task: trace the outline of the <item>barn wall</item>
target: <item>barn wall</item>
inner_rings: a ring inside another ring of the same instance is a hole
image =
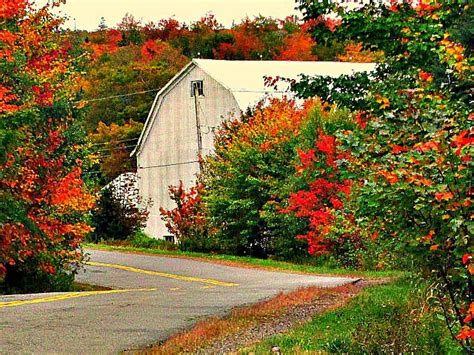
[[[160,217],[159,208],[163,207],[167,209],[174,207],[174,203],[169,198],[168,185],[178,185],[181,179],[187,188],[195,182],[195,175],[198,171],[200,165],[196,162],[198,151],[195,106],[194,97],[191,97],[191,80],[203,80],[204,96],[198,98],[198,107],[201,126],[203,146],[203,156],[212,152],[213,138],[211,127],[217,127],[227,116],[240,114],[237,103],[229,91],[199,68],[194,67],[166,94],[162,98],[161,104],[155,113],[156,117],[148,135],[137,155],[137,161],[140,193],[144,200],[151,199],[153,204],[145,231],[149,235],[156,238],[162,238],[169,233]]]

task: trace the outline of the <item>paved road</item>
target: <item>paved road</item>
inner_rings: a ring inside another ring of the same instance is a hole
[[[312,285],[331,287],[354,281],[348,278],[301,275],[233,267],[193,260],[90,250],[90,262],[85,271],[78,275],[77,281],[111,287],[111,291],[0,296],[0,353],[116,353],[122,350],[139,348],[164,339],[178,330],[191,326],[195,321],[210,315],[224,313],[233,307],[259,301],[281,292]]]

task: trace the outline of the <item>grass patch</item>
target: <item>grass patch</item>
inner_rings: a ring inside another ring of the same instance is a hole
[[[246,257],[218,254],[212,254],[193,252],[187,252],[176,250],[168,250],[157,248],[134,247],[129,245],[121,245],[99,244],[86,243],[82,246],[86,248],[111,251],[138,253],[198,259],[213,262],[242,267],[256,267],[271,270],[317,274],[321,274],[340,275],[367,278],[386,278],[399,277],[404,276],[405,272],[388,270],[386,271],[360,271],[321,265],[304,264],[304,263],[299,264],[269,259],[259,259],[250,257]]]
[[[268,353],[272,346],[278,346],[282,353],[299,353],[308,352],[364,354],[362,353],[411,353],[452,354],[463,353],[457,345],[450,337],[443,320],[438,319],[425,305],[424,296],[425,285],[415,287],[406,277],[389,284],[368,287],[355,297],[345,306],[316,316],[309,322],[287,333],[269,338],[250,349],[244,349],[242,353],[255,353],[259,354]]]

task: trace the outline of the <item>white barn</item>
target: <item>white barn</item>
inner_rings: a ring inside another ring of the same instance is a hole
[[[287,87],[272,88],[265,85],[264,77],[297,79],[299,74],[337,76],[363,71],[371,71],[375,64],[365,63],[265,61],[237,61],[194,59],[162,88],[156,96],[136,148],[132,154],[136,155],[140,194],[144,201],[151,199],[153,204],[145,232],[154,238],[167,238],[169,234],[159,212],[160,206],[168,209],[174,207],[168,193],[168,185],[178,185],[181,179],[187,188],[195,182],[195,176],[199,169],[198,156],[200,152],[203,157],[213,151],[213,131],[225,118],[238,117],[250,106],[254,105],[266,97],[279,97],[291,95]]]

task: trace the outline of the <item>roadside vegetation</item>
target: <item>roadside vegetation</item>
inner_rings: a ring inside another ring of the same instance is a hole
[[[216,317],[199,322],[191,329],[171,337],[162,344],[153,346],[148,349],[140,350],[140,353],[165,354],[180,353],[212,353],[225,351],[230,352],[235,352],[239,346],[252,339],[263,337],[258,330],[265,328],[266,334],[285,330],[289,327],[300,322],[314,313],[342,305],[351,297],[360,291],[356,286],[349,285],[332,288],[321,288],[315,287],[302,289],[286,294],[280,294],[269,300],[247,307],[237,308],[231,311],[229,315],[221,318]],[[270,352],[267,348],[265,353]]]
[[[244,354],[254,353],[259,354],[268,353],[273,346],[279,346],[281,353],[311,353],[315,352],[360,354],[381,353],[461,354],[462,352],[456,341],[451,338],[442,318],[437,317],[429,302],[425,297],[425,293],[429,285],[415,280],[401,279],[393,283],[367,287],[342,307],[316,315],[308,322],[294,329],[287,333],[268,338],[257,345],[241,350]]]
[[[443,319],[439,318],[425,297],[425,292],[430,288],[428,284],[410,277],[403,277],[389,283],[370,283],[341,286],[332,289],[310,288],[298,290],[285,295],[281,294],[274,298],[252,306],[234,309],[226,316],[219,318],[215,317],[201,321],[191,328],[171,337],[161,344],[140,351],[140,353],[159,354],[213,352],[223,351],[242,354],[267,354],[276,348],[282,353],[341,353],[360,354],[386,352],[406,353],[461,354],[458,344],[449,335]]]

